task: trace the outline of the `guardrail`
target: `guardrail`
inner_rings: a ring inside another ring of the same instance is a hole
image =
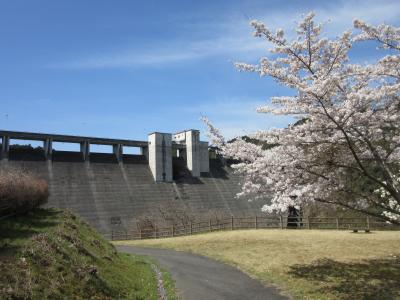
[[[111,233],[111,240],[128,240],[148,239],[172,237],[191,235],[208,232],[228,230],[251,229],[320,229],[353,230],[355,229],[364,230],[400,230],[400,226],[388,223],[379,219],[367,217],[364,218],[360,217],[308,217],[298,218],[295,221],[287,222],[287,216],[274,217],[233,217],[216,220],[210,219],[206,221],[167,226],[157,226],[132,230],[113,230]]]

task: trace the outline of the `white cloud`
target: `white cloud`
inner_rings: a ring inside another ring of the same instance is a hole
[[[256,108],[267,103],[261,99],[245,98],[230,98],[228,99],[219,99],[215,101],[207,101],[197,105],[193,105],[186,107],[180,107],[179,110],[182,114],[198,114],[198,116],[207,116],[214,125],[221,130],[222,134],[229,139],[238,136],[247,135],[261,129],[268,129],[274,127],[283,127],[294,120],[290,117],[280,116],[276,116],[268,114],[260,114],[256,112]]]
[[[352,1],[340,1],[330,2],[319,1],[317,5],[305,6],[301,10],[294,8],[287,7],[278,11],[269,11],[256,17],[252,18],[264,22],[268,28],[275,30],[282,27],[289,36],[293,33],[297,23],[301,17],[311,11],[316,12],[316,20],[325,24],[324,31],[329,37],[334,37],[339,35],[346,30],[353,29],[353,19],[359,19],[376,25],[383,23],[393,23],[399,25],[400,17],[400,1],[378,1],[374,0]],[[242,31],[237,33],[243,34]]]
[[[239,115],[254,115],[256,112],[256,108],[260,106],[265,105],[266,101],[258,100],[250,98],[230,98],[228,99],[220,99],[213,101],[207,101],[197,105],[193,105],[185,107],[181,107],[180,110],[184,113],[188,112],[191,113],[197,113],[206,115],[210,116],[211,115],[227,116],[232,117]]]
[[[153,66],[178,62],[195,59],[201,56],[201,54],[191,51],[182,52],[174,51],[153,52],[151,51],[143,53],[136,50],[120,52],[110,54],[98,55],[65,62],[52,64],[48,67],[54,68],[67,69],[92,69],[115,68],[120,68],[140,66],[153,65]]]
[[[51,68],[73,69],[133,68],[131,67],[150,66],[155,67],[181,63],[216,56],[221,56],[231,61],[253,60],[267,54],[268,45],[264,42],[251,36],[252,29],[248,23],[252,16],[247,19],[230,15],[216,22],[204,24],[204,30],[210,38],[206,39],[192,38],[182,38],[166,42],[160,42],[148,48],[132,48],[128,50],[114,50],[109,53],[99,53],[67,61],[51,64]],[[400,2],[392,1],[346,1],[328,5],[322,1],[312,7],[304,7],[303,11],[292,9],[288,6],[277,7],[257,17],[271,29],[282,28],[289,32],[295,26],[295,22],[301,18],[301,14],[307,13],[311,9],[317,13],[317,19],[324,22],[331,18],[332,22],[326,25],[326,33],[330,36],[340,35],[344,30],[351,29],[353,19],[358,18],[372,23],[395,22],[400,19]],[[202,31],[201,24],[197,24],[193,31]]]
[[[177,42],[171,45],[157,45],[150,49],[143,50],[141,49],[133,49],[129,51],[117,51],[114,53],[97,55],[64,62],[51,64],[49,67],[53,68],[68,69],[91,69],[114,68],[119,68],[145,66],[160,66],[192,60],[201,59],[207,57],[219,55],[223,55],[233,59],[240,53],[254,54],[258,54],[265,50],[265,45],[262,41],[254,39],[250,36],[236,37],[228,37],[230,36],[213,39],[187,42],[188,43]],[[155,49],[164,49],[162,50],[153,50]]]
[[[336,24],[336,28],[344,30],[352,26],[352,21],[355,19],[361,19],[365,21],[377,24],[385,22],[394,22],[399,21],[400,13],[400,2],[392,1],[347,1],[341,6],[337,7],[337,9],[333,11],[329,9],[316,10],[321,19],[332,19],[332,24]]]
[[[286,116],[263,115],[255,113],[253,116],[248,116],[244,115],[239,118],[234,118],[229,121],[226,119],[222,119],[217,117],[213,118],[209,118],[213,125],[217,127],[221,132],[225,138],[230,139],[240,136],[249,135],[259,130],[267,130],[273,128],[281,128],[286,127],[289,123],[293,123],[294,118]]]

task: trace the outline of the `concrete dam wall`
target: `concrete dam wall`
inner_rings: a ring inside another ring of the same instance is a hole
[[[195,216],[210,216],[217,212],[229,216],[253,216],[260,213],[262,202],[249,202],[245,200],[234,198],[240,189],[240,178],[232,172],[232,169],[224,165],[220,159],[209,159],[209,172],[194,177],[186,165],[183,157],[173,157],[172,161],[173,171],[173,182],[159,182],[155,181],[146,156],[122,154],[119,160],[115,154],[101,153],[90,153],[90,159],[84,160],[81,152],[53,151],[51,159],[46,159],[42,151],[35,149],[14,150],[10,148],[6,159],[2,159],[0,165],[2,170],[9,168],[17,168],[26,170],[48,181],[50,190],[50,196],[47,206],[71,210],[96,228],[106,236],[109,236],[112,230],[136,228],[136,222],[145,216],[153,215],[161,207],[173,203],[180,206]]]
[[[137,221],[144,216],[150,215],[162,205],[173,201],[180,204],[195,215],[207,215],[216,212],[237,216],[259,214],[262,203],[248,201],[241,199],[235,199],[235,195],[240,189],[238,176],[234,174],[230,168],[225,166],[217,159],[210,159],[210,173],[195,179],[187,174],[181,174],[179,178],[173,182],[155,182],[145,157],[138,155],[124,155],[123,162],[117,162],[112,154],[92,154],[90,162],[75,161],[76,153],[69,153],[65,152],[62,159],[55,157],[53,161],[44,161],[14,158],[1,161],[1,168],[14,167],[21,168],[49,181],[50,195],[47,207],[67,208],[80,216],[105,235],[109,235],[113,227],[113,220],[120,220],[121,224],[116,227],[126,229],[136,225]]]

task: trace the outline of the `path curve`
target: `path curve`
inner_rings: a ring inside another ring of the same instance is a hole
[[[273,300],[282,300],[287,298],[279,294],[278,290],[272,287],[267,287],[263,285],[258,281],[251,278],[239,270],[226,264],[201,256],[179,251],[161,249],[130,246],[115,246],[119,251],[133,254],[148,255],[156,259],[162,267],[169,271],[176,282],[176,286],[179,294],[182,300],[217,300],[222,299],[237,300],[247,300],[245,299],[258,300],[264,299]]]

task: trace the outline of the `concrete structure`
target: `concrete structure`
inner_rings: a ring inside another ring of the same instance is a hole
[[[160,133],[156,132],[149,135],[148,140],[148,153],[149,166],[152,172],[154,180],[157,182],[172,182],[172,135],[168,133]]]
[[[52,153],[53,149],[52,144],[52,139],[48,138],[47,137],[44,141],[43,146],[45,157],[47,159],[51,159],[52,157]]]
[[[148,161],[149,155],[149,150],[148,146],[146,147],[140,147],[140,155],[142,155],[146,157]]]
[[[8,158],[9,150],[10,137],[9,136],[4,134],[2,137],[2,145],[1,158]]]
[[[141,155],[144,155],[147,159],[155,181],[158,182],[172,182],[173,173],[172,162],[173,152],[178,152],[180,157],[184,159],[187,167],[193,177],[200,177],[200,174],[209,172],[208,142],[200,142],[200,131],[191,129],[180,132],[173,135],[169,133],[156,133],[149,134],[148,141],[140,141],[74,136],[23,132],[7,131],[0,131],[2,138],[2,149],[1,158],[7,158],[9,154],[10,143],[10,139],[41,141],[43,142],[43,155],[46,160],[52,160],[53,154],[53,142],[60,142],[77,143],[80,147],[80,156],[83,161],[90,161],[90,157],[91,153],[90,148],[90,144],[103,145],[111,145],[113,149],[113,154],[118,163],[123,161],[123,146],[135,147],[139,147]]]
[[[47,207],[67,208],[79,215],[105,235],[109,236],[112,229],[131,229],[140,218],[151,215],[163,205],[171,203],[179,203],[191,214],[209,215],[222,214],[238,216],[259,214],[264,201],[253,201],[239,200],[234,197],[240,190],[240,177],[235,174],[217,158],[208,160],[208,143],[199,141],[193,134],[194,129],[173,135],[166,133],[151,133],[148,141],[140,141],[19,132],[0,131],[2,160],[0,162],[0,170],[11,167],[24,169],[49,182],[50,196]],[[18,140],[34,140],[43,142],[43,149],[31,148],[18,149],[13,145]],[[67,142],[80,144],[80,151],[58,151],[53,148],[55,142]],[[91,152],[90,144],[111,145],[114,150],[110,153],[99,153]],[[140,155],[124,154],[124,146],[140,148]],[[186,159],[187,153],[197,151],[201,154],[191,154],[191,162]],[[196,172],[196,158],[200,171],[200,177]],[[172,157],[172,152],[179,152],[178,157]],[[188,148],[187,141],[192,144]]]
[[[116,157],[117,161],[120,162],[122,161],[123,155],[123,145],[121,144],[117,144],[113,145],[113,152]]]
[[[210,168],[209,163],[210,162],[209,147],[208,142],[199,141],[201,142],[199,143],[200,153],[199,157],[200,163],[200,172],[203,173],[208,173]]]
[[[88,161],[89,160],[90,152],[90,142],[91,141],[88,140],[80,142],[80,151],[82,155],[84,161]]]
[[[118,159],[121,159],[123,146],[136,147],[147,149],[148,147],[148,142],[144,141],[127,140],[117,139],[99,138],[79,136],[62,135],[24,132],[10,131],[0,131],[0,134],[2,138],[2,157],[4,158],[8,157],[10,143],[10,139],[21,140],[42,141],[43,145],[44,155],[47,159],[51,159],[53,151],[53,142],[57,142],[76,143],[80,145],[80,151],[84,161],[88,161],[90,157],[90,144],[105,145],[112,145],[114,153]]]
[[[177,143],[182,145],[186,145],[186,149],[179,151],[178,157],[182,157],[186,162],[186,167],[190,170],[193,177],[199,177],[202,172],[204,173],[209,172],[209,163],[208,146],[208,142],[200,142],[200,131],[191,129],[180,132],[173,135],[173,141]]]
[[[186,131],[186,141],[185,139],[186,145],[186,160],[188,169],[189,169],[194,177],[199,177],[200,175],[200,146],[199,131],[195,130],[188,130],[190,131]]]

